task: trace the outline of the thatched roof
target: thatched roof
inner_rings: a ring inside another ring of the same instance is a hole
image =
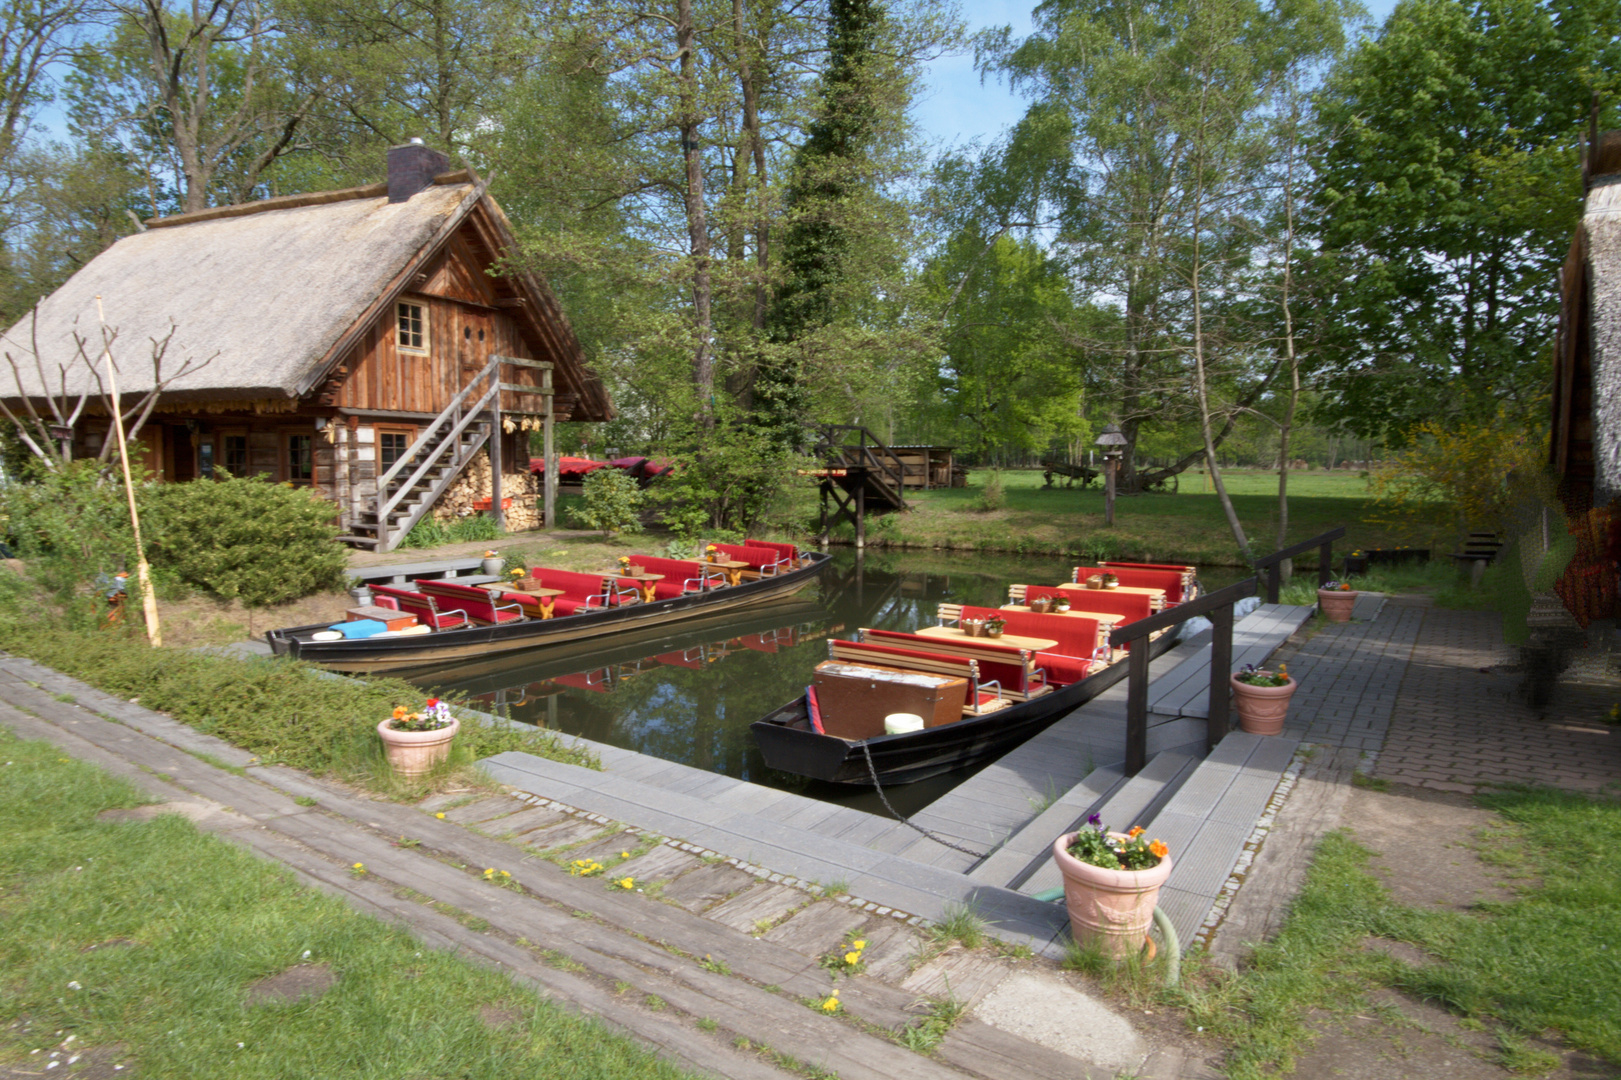
[[[481,202],[504,235],[505,218],[469,172],[443,175],[404,202],[389,203],[386,185],[288,197],[160,219],[145,231],[119,240],[38,305],[38,350],[50,385],[41,388],[30,341],[32,322],[26,316],[0,338],[0,347],[22,370],[22,391],[32,398],[58,390],[58,365],[73,367],[68,392],[95,391],[94,378],[78,356],[75,334],[86,341],[85,350],[99,363],[101,340],[95,298],[103,299],[107,324],[118,332],[113,351],[122,392],[139,392],[152,388],[151,344],[174,332],[164,365],[170,374],[188,358],[208,365],[169,386],[165,401],[240,401],[297,398],[340,359],[333,351],[360,318],[392,298]],[[612,410],[594,377],[585,368],[578,343],[559,312],[548,332],[560,363],[560,384],[574,384]],[[556,312],[555,303],[536,279],[523,275],[518,286],[542,310]],[[0,397],[18,397],[9,368],[0,365]]]
[[[1621,496],[1621,173],[1598,179],[1590,191],[1582,224],[1589,267],[1588,331],[1591,350],[1595,505],[1606,505]]]

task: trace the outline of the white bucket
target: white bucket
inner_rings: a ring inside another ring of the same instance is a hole
[[[916,714],[906,713],[896,713],[885,716],[885,732],[890,735],[910,733],[923,730],[925,725],[922,717]]]

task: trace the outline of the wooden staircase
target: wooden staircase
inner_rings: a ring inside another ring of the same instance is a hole
[[[339,539],[382,552],[393,551],[489,441],[496,420],[492,405],[502,388],[498,375],[503,358],[494,358],[465,386],[394,464],[378,478],[372,509],[363,513],[350,525],[350,534]]]
[[[822,461],[821,482],[822,528],[823,535],[840,520],[850,520],[857,531],[857,546],[864,546],[864,517],[869,509],[876,508],[886,512],[908,508],[903,496],[904,468],[901,458],[862,425],[825,425],[817,429],[817,441],[812,453]]]

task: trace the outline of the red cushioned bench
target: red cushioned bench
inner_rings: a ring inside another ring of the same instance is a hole
[[[1100,656],[1098,625],[1095,619],[1076,616],[1013,611],[963,605],[960,618],[1002,618],[1006,624],[1006,632],[1017,635],[1055,640],[1057,644],[1052,649],[1036,653],[1035,662],[1045,669],[1049,682],[1066,684],[1078,681],[1108,662],[1106,651]]]
[[[757,545],[750,541],[741,545],[722,543],[710,544],[719,552],[734,560],[747,563],[750,569],[746,572],[756,577],[765,576],[773,576],[792,568],[791,559],[781,554],[776,548]]]
[[[1015,602],[1028,602],[1030,598],[1051,597],[1063,597],[1068,599],[1072,607],[1082,612],[1092,612],[1119,616],[1118,622],[1129,622],[1148,617],[1153,611],[1152,599],[1147,595],[1135,593],[1122,593],[1111,590],[1083,589],[1039,586],[1011,586],[1010,597]]]
[[[631,555],[630,566],[646,573],[663,575],[663,580],[654,584],[655,600],[667,599],[713,587],[724,585],[724,577],[718,568],[710,568],[697,561],[679,560],[643,555]],[[629,585],[634,579],[618,579],[622,583]]]
[[[554,616],[567,615],[614,606],[620,595],[608,592],[604,575],[532,567],[529,576],[539,587],[562,590],[562,594],[551,599]],[[502,595],[503,602],[517,604],[533,614],[538,612],[543,605],[539,597],[510,589]]]
[[[1184,575],[1177,570],[1142,567],[1130,567],[1111,565],[1094,567],[1081,566],[1073,569],[1072,582],[1083,585],[1088,577],[1103,574],[1115,574],[1121,585],[1131,587],[1156,588],[1165,590],[1166,605],[1181,603],[1186,596]]]
[[[861,642],[975,660],[978,665],[980,676],[1000,685],[1003,695],[1013,700],[1023,700],[1049,692],[1045,671],[1037,665],[1036,654],[1030,650],[984,638],[956,640],[935,638],[903,632],[863,628],[857,632]]]
[[[373,584],[370,588],[374,596],[386,598],[398,605],[399,610],[415,615],[421,623],[435,630],[448,629],[472,625],[472,621],[466,612],[458,609],[441,610],[433,597],[414,590],[398,587]]]
[[[496,625],[524,620],[525,616],[519,604],[494,602],[486,589],[440,580],[420,580],[416,582],[419,591],[439,601],[443,601],[465,612],[473,620],[488,625]]]

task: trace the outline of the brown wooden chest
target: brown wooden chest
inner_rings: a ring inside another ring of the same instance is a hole
[[[864,739],[884,734],[884,718],[891,713],[911,713],[923,717],[926,728],[961,720],[967,693],[967,680],[879,666],[826,661],[818,665],[812,678],[825,733],[847,739]]]

